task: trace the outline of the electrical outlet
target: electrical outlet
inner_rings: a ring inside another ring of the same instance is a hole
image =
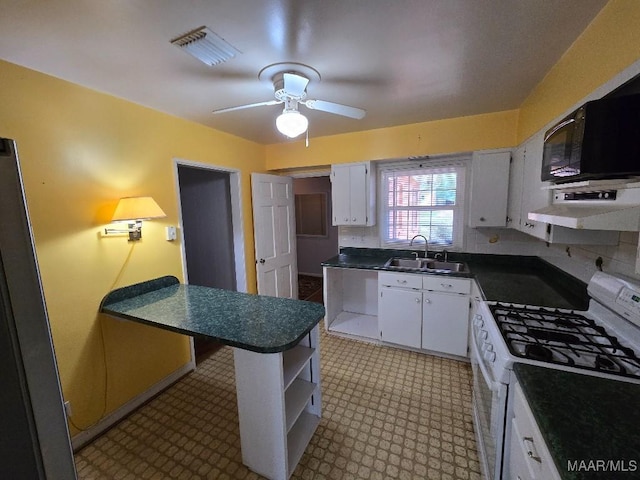
[[[67,418],[70,418],[72,415],[72,410],[71,406],[70,401],[65,401],[64,403],[64,407]]]

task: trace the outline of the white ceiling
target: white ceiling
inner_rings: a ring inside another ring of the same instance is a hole
[[[258,72],[265,66],[279,62],[300,62],[311,66],[321,73],[321,81],[308,85],[308,97],[355,106],[368,111],[363,121],[300,108],[309,117],[311,137],[519,108],[523,101],[605,4],[604,0],[63,0],[0,0],[0,57],[5,60],[264,144],[288,141],[276,131],[274,121],[283,106],[266,106],[212,116],[211,110],[273,99],[273,85],[258,80]],[[205,24],[243,53],[222,65],[208,67],[170,43],[171,39]]]

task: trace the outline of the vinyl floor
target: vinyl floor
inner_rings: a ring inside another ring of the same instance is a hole
[[[321,422],[292,477],[296,479],[360,479],[383,480],[389,479],[480,480],[480,472],[471,415],[471,369],[467,363],[335,337],[322,332],[321,337],[321,373],[323,412]],[[224,346],[199,364],[195,370],[77,453],[75,458],[79,479],[262,479],[245,467],[241,461],[232,349]]]

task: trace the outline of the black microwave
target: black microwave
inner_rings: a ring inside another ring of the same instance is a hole
[[[545,133],[541,179],[558,183],[572,181],[611,178],[622,178],[640,175],[640,93],[621,97],[605,98],[588,102],[563,119]]]

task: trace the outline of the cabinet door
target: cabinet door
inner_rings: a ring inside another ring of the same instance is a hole
[[[332,166],[332,173],[331,177],[332,185],[332,197],[333,225],[349,225],[351,217],[350,206],[351,199],[350,188],[350,167],[347,165]]]
[[[380,336],[383,341],[416,348],[420,348],[422,321],[422,293],[418,291],[383,287],[380,291],[380,295],[378,307],[378,321]]]
[[[546,223],[536,221],[528,219],[528,213],[535,210],[548,206],[551,202],[551,190],[541,188],[549,184],[549,182],[541,182],[541,172],[544,142],[543,137],[543,133],[541,132],[530,139],[525,145],[524,179],[521,221],[522,231],[541,239],[545,239],[546,235]]]
[[[474,152],[472,162],[471,195],[469,222],[469,227],[506,227],[509,178],[509,170],[511,155],[510,150],[500,152]]]
[[[469,315],[469,297],[465,295],[430,292],[423,292],[423,306],[422,349],[446,353],[461,356],[467,356]]]
[[[520,230],[522,229],[521,225],[522,203],[524,175],[525,147],[522,146],[515,150],[512,159],[510,170],[507,218],[507,225],[508,227]]]
[[[351,165],[349,171],[350,214],[350,225],[367,225],[367,218],[369,198],[368,197],[368,185],[367,168],[365,164]]]

